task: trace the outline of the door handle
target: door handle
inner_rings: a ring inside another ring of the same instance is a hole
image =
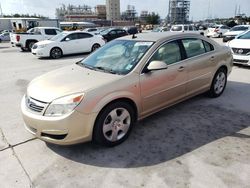
[[[213,57],[212,55],[210,58],[211,61],[214,61],[215,59],[214,55]]]
[[[178,71],[181,72],[186,68],[183,66],[182,66],[178,68]]]

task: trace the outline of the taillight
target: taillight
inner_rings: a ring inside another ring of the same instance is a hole
[[[214,32],[218,32],[219,30],[220,29],[215,29]]]
[[[20,40],[20,36],[18,35],[16,35],[16,39],[18,43]]]

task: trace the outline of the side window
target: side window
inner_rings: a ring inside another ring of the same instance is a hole
[[[112,31],[108,34],[112,35],[116,35],[116,31]]]
[[[208,52],[215,50],[214,49],[213,45],[205,41],[203,41],[204,46],[207,53]]]
[[[64,40],[67,38],[71,39],[69,40],[74,40],[78,39],[78,34],[76,33],[72,33],[74,34],[71,34],[67,36],[66,36]]]
[[[90,34],[86,33],[78,33],[78,38],[81,39],[89,38],[94,37]]]
[[[62,32],[62,31],[57,29],[56,32],[58,34]]]
[[[150,61],[162,61],[166,63],[168,65],[181,61],[181,54],[179,45],[177,41],[173,41],[175,42],[170,42],[165,44],[158,49],[153,56]]]
[[[45,34],[48,35],[57,35],[57,33],[55,29],[45,29]]]
[[[193,31],[193,26],[189,25],[189,31]]]
[[[184,26],[184,31],[188,31],[188,26]]]
[[[202,40],[198,39],[186,39],[182,40],[182,42],[184,46],[186,52],[187,58],[190,58],[195,56],[200,55],[206,52],[205,48],[203,44]]]

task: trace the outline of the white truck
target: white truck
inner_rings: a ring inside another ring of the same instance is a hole
[[[47,40],[63,31],[61,31],[61,29],[54,27],[36,27],[32,29],[25,33],[12,33],[10,34],[11,42],[12,46],[16,46],[21,48],[21,50],[26,51],[31,51],[32,46],[37,42],[44,40]]]

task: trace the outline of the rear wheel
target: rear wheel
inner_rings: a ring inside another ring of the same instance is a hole
[[[24,47],[21,47],[21,51],[25,52],[29,50],[28,49]]]
[[[50,56],[51,58],[56,59],[61,58],[63,54],[61,49],[57,47],[53,48],[52,48],[50,52]]]
[[[100,49],[100,45],[98,44],[94,44],[92,47],[91,52],[92,52],[98,49],[99,47]]]
[[[28,41],[27,47],[30,52],[33,46],[36,42],[34,41],[30,41],[29,43]]]
[[[126,140],[128,136],[135,121],[135,116],[134,109],[129,104],[125,102],[120,101],[111,104],[104,108],[100,113],[97,118],[94,129],[93,136],[93,141],[98,144],[111,147],[119,144]]]
[[[213,98],[218,97],[223,93],[227,83],[227,73],[226,69],[222,68],[220,68],[216,73],[213,79],[213,82],[212,82],[208,95],[209,93],[209,96]]]

